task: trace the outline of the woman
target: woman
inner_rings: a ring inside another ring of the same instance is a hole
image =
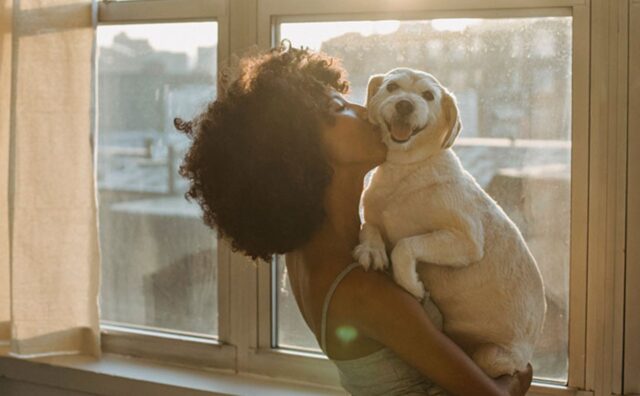
[[[366,109],[348,102],[341,96],[349,89],[343,72],[335,60],[324,55],[291,48],[277,48],[262,56],[244,60],[239,77],[229,85],[225,93],[192,122],[176,121],[176,126],[194,139],[181,167],[181,174],[192,182],[186,197],[196,200],[203,209],[205,223],[230,239],[234,248],[254,258],[269,260],[273,254],[287,254],[286,261],[293,292],[304,319],[319,341],[323,350],[338,367],[344,387],[354,395],[442,394],[434,382],[452,395],[523,395],[531,382],[531,371],[494,380],[485,375],[466,354],[432,324],[419,303],[383,273],[363,271],[351,258],[351,251],[358,241],[359,221],[358,206],[365,174],[385,159],[385,146],[366,119]]]

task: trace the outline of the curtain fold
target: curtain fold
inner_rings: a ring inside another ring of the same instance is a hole
[[[92,152],[90,140],[91,117],[93,25],[91,0],[0,0],[1,23],[0,73],[0,196],[0,337],[9,341],[10,353],[21,356],[64,353],[99,354],[98,292],[99,288],[99,260]]]

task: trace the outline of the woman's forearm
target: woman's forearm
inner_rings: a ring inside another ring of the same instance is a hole
[[[363,299],[356,304],[360,309],[358,314],[365,334],[393,350],[404,360],[451,394],[464,396],[473,395],[506,395],[507,391],[500,386],[491,378],[485,374],[459,346],[434,326],[419,303],[411,296],[380,274],[369,273],[364,276],[371,277],[363,283],[359,295]]]
[[[449,338],[438,330],[431,324],[434,329],[429,336],[421,337],[421,348],[408,348],[400,354],[410,364],[418,369],[426,376],[453,395],[459,395],[463,396],[470,395],[505,395],[505,391],[499,387],[497,383],[483,372],[463,350]]]

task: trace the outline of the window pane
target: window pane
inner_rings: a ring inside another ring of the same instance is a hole
[[[440,19],[428,21],[388,21],[285,23],[280,25],[280,37],[289,39],[295,46],[307,46],[342,59],[352,85],[351,100],[364,104],[367,81],[370,75],[385,72],[395,67],[406,66],[431,72],[456,95],[461,111],[463,130],[454,147],[464,166],[518,225],[537,260],[545,281],[548,309],[544,331],[537,348],[533,361],[535,377],[566,382],[568,359],[568,290],[570,227],[571,92],[571,17],[566,17],[512,19]],[[280,315],[279,325],[301,336],[309,331],[288,316]]]
[[[189,140],[174,129],[173,118],[179,116],[187,119],[195,115],[216,93],[217,22],[102,26],[98,27],[98,157],[97,174],[102,262],[101,314],[105,321],[214,336],[217,332],[217,241],[215,233],[203,225],[199,207],[183,198],[188,185],[177,173],[180,162],[188,146]]]
[[[273,280],[276,292],[276,312],[278,325],[276,329],[276,335],[275,340],[278,347],[286,349],[295,349],[321,353],[320,348],[313,334],[308,328],[297,306],[297,304],[291,290],[291,286],[287,276],[284,256],[278,256],[276,259],[276,273]]]

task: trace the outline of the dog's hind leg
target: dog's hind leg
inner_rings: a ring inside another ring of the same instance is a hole
[[[476,349],[472,356],[473,359],[480,368],[488,375],[494,378],[496,378],[502,375],[512,375],[519,369],[523,369],[512,352],[496,344],[488,343],[480,346]]]

